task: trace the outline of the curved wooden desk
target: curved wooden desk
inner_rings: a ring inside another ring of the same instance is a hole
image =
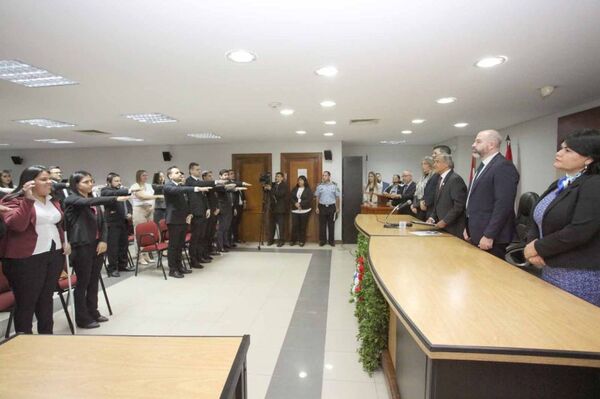
[[[370,236],[369,247],[370,264],[375,279],[391,308],[389,347],[403,398],[420,397],[479,397],[481,385],[505,393],[507,397],[581,397],[568,390],[576,386],[587,388],[586,394],[600,392],[600,309],[455,237],[388,236],[373,220],[373,215],[359,215],[355,221],[357,228]],[[422,367],[423,373],[407,372],[407,367]],[[554,393],[548,396],[539,394],[551,389]],[[568,392],[574,395],[560,396],[556,390],[563,393]],[[520,380],[520,384],[510,383],[511,379]],[[389,256],[391,251],[402,256]]]

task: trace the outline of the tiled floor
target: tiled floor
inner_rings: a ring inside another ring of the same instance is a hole
[[[182,335],[232,335],[251,334],[251,342],[248,354],[248,387],[250,399],[275,398],[345,398],[378,399],[389,398],[381,371],[369,377],[358,362],[356,337],[357,325],[353,314],[354,305],[348,302],[350,285],[354,267],[352,254],[353,246],[320,247],[308,244],[304,249],[285,247],[278,251],[269,246],[258,253],[255,245],[246,245],[242,251],[234,251],[217,258],[203,270],[197,270],[180,280],[164,280],[160,271],[149,265],[138,277],[125,278],[107,288],[114,314],[109,322],[94,330],[78,330],[78,334],[123,334]],[[55,334],[67,334],[68,330],[64,314],[59,310],[55,315]],[[107,314],[106,305],[100,297],[101,313]],[[0,326],[5,317],[3,313],[0,317]]]

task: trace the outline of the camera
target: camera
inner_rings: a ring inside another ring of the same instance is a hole
[[[272,177],[270,172],[262,172],[259,178],[259,182],[263,185],[268,185],[272,184]]]

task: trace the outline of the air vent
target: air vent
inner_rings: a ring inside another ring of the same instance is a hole
[[[92,129],[90,130],[75,130],[75,132],[76,132],[91,136],[106,135],[110,135],[110,133]]]
[[[371,125],[378,124],[380,120],[381,119],[373,118],[368,118],[366,119],[351,119],[350,121],[350,125],[356,126],[367,125]]]

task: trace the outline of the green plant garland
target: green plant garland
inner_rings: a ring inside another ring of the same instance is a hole
[[[359,325],[357,338],[360,342],[359,359],[364,369],[370,375],[379,368],[381,355],[387,346],[389,319],[389,310],[387,302],[381,293],[373,277],[368,259],[368,237],[359,232],[357,244],[356,259],[357,268],[351,291],[351,301],[356,303],[355,315],[358,320]]]

